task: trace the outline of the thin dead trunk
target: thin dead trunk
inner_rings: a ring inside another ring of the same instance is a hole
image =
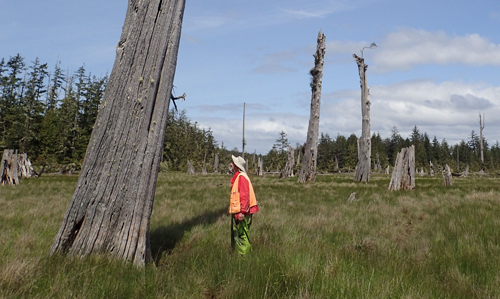
[[[314,181],[316,176],[317,154],[319,123],[320,111],[321,93],[325,48],[325,35],[319,31],[317,41],[317,49],[314,55],[315,61],[315,66],[310,72],[312,78],[311,87],[312,91],[310,115],[307,137],[304,154],[302,162],[301,170],[299,174],[298,182],[303,182]]]
[[[216,153],[214,163],[214,173],[219,173],[219,155],[220,154]]]
[[[359,138],[358,161],[355,176],[355,180],[361,182],[368,182],[369,180],[371,164],[371,148],[370,125],[370,110],[369,89],[366,76],[367,65],[365,63],[363,58],[359,57],[355,54],[352,55],[358,66],[358,70],[360,78],[361,96],[362,122],[362,132],[360,140]]]
[[[103,98],[86,153],[75,192],[58,233],[50,250],[51,254],[58,252],[67,252],[79,256],[84,256],[98,252],[106,252],[118,258],[131,261],[139,267],[152,260],[149,236],[149,226],[165,133],[166,123],[177,58],[185,0],[150,0],[140,1],[130,0],[112,72]]]
[[[483,134],[483,130],[485,126],[484,123],[485,120],[484,115],[484,113],[482,118],[480,113],[479,112],[479,117],[480,135],[480,149],[481,167],[481,173],[484,173],[485,168],[484,159],[484,149]]]

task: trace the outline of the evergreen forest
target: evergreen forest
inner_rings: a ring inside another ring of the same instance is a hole
[[[8,57],[0,60],[0,150],[15,149],[22,153],[27,153],[35,168],[46,167],[47,171],[62,172],[70,170],[78,171],[82,163],[99,107],[100,102],[103,97],[108,79],[108,75],[96,76],[87,71],[84,64],[74,72],[64,71],[59,60],[53,67],[37,59],[28,63],[21,54]],[[467,167],[472,171],[479,171],[482,167],[479,135],[472,131],[457,144],[451,145],[444,139],[440,141],[435,136],[431,139],[426,132],[420,132],[416,124],[410,136],[403,138],[396,127],[392,128],[391,136],[383,138],[377,132],[372,134],[372,170],[382,171],[388,166],[393,166],[397,155],[402,148],[414,145],[417,170],[428,169],[430,160],[438,168],[448,164],[455,172],[462,171]],[[231,154],[241,155],[237,148],[229,150],[217,141],[210,128],[203,128],[188,118],[184,110],[171,109],[168,117],[163,156],[162,171],[186,171],[189,160],[198,172],[205,167],[209,173],[214,171],[215,159],[219,157],[219,171],[227,171]],[[317,168],[319,172],[344,172],[353,171],[357,163],[357,137],[354,133],[347,137],[339,134],[335,137],[322,132],[319,139]],[[264,161],[264,170],[270,172],[280,171],[285,166],[290,145],[284,128],[279,134],[269,153],[257,155]],[[488,172],[495,172],[500,169],[500,145],[497,139],[491,146],[484,136],[484,169]],[[245,153],[251,170],[256,164],[256,154]],[[302,146],[297,143],[294,147],[296,156]]]

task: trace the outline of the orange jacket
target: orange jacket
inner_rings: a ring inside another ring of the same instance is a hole
[[[243,172],[237,173],[231,189],[230,200],[229,210],[229,214],[236,214],[241,212],[247,214],[252,210],[252,207],[257,207],[257,202],[253,187],[247,174]],[[241,211],[241,207],[240,194],[242,190],[239,189],[239,179],[241,175],[248,181],[249,207],[249,211]]]

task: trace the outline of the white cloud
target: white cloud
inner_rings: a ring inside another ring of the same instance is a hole
[[[431,81],[418,80],[385,85],[371,86],[371,131],[380,133],[383,138],[389,137],[393,125],[398,128],[403,138],[408,137],[415,124],[421,132],[429,133],[431,140],[435,134],[439,140],[446,138],[449,143],[454,143],[462,139],[466,139],[472,130],[478,131],[477,117],[479,112],[485,113],[489,121],[485,130],[485,134],[490,142],[500,138],[500,132],[494,129],[500,125],[500,120],[494,117],[500,114],[500,87],[487,86],[479,84],[466,84],[458,82],[445,82],[438,84]],[[336,136],[338,132],[346,137],[352,133],[360,136],[361,124],[360,91],[344,91],[325,95],[322,107],[321,121],[322,125],[320,130],[327,133],[331,136]]]
[[[395,32],[388,34],[386,38],[378,44],[378,49],[373,52],[372,56],[374,71],[380,71],[385,72],[395,70],[407,70],[419,65],[427,65],[431,64],[444,65],[456,64],[474,66],[482,66],[487,65],[500,66],[500,45],[492,43],[478,34],[471,34],[463,36],[450,36],[441,31],[432,32],[414,29],[404,28]]]

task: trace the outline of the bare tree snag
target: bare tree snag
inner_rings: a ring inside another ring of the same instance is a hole
[[[259,176],[263,176],[263,160],[259,155],[257,165],[257,175]]]
[[[375,171],[380,172],[382,170],[381,163],[380,165],[379,153],[376,153],[376,162],[374,167],[375,169]]]
[[[142,1],[130,0],[120,40],[117,46],[116,58],[104,96],[100,105],[98,114],[84,160],[74,195],[50,251],[51,255],[58,252],[84,256],[94,253],[106,253],[123,260],[130,261],[139,267],[152,260],[149,236],[149,227],[159,167],[164,140],[166,124],[177,59],[185,0],[146,0]]]
[[[3,152],[2,159],[0,163],[0,185],[19,185],[18,166],[18,157],[17,150],[13,150],[5,149]]]
[[[415,149],[414,145],[410,145],[412,146],[406,148],[402,148],[400,152],[397,156],[391,179],[388,190],[411,190],[415,189]]]
[[[452,176],[451,172],[450,167],[446,164],[445,170],[442,171],[443,181],[443,185],[446,186],[452,186],[453,182],[452,181]]]
[[[220,154],[216,153],[214,163],[214,173],[219,173],[219,155]]]
[[[361,182],[368,182],[369,180],[371,164],[371,149],[370,126],[370,110],[369,89],[366,76],[367,65],[365,63],[363,58],[359,57],[355,54],[353,54],[354,59],[358,66],[358,70],[360,78],[361,96],[362,122],[362,132],[360,140],[359,138],[358,157],[358,163],[355,175],[355,180]]]
[[[484,149],[483,134],[483,130],[485,126],[484,123],[485,122],[484,113],[482,118],[480,113],[479,112],[479,117],[480,135],[480,149],[481,167],[481,173],[484,173],[485,168],[484,159]]]
[[[307,137],[304,154],[302,161],[302,164],[298,179],[299,184],[301,182],[315,181],[317,161],[317,152],[319,128],[321,93],[325,48],[325,35],[319,31],[317,41],[317,49],[315,54],[313,55],[315,59],[315,66],[310,72],[311,76],[312,76],[310,85],[312,90],[310,116]]]
[[[289,145],[288,154],[288,158],[285,167],[280,174],[280,178],[285,178],[292,177],[294,176],[295,162],[295,156],[294,149],[290,146]]]
[[[187,164],[187,171],[188,175],[195,175],[195,171],[194,167],[190,161],[188,159]]]
[[[202,169],[202,173],[203,175],[207,175],[206,165],[206,161],[207,149],[205,152],[203,163]]]

